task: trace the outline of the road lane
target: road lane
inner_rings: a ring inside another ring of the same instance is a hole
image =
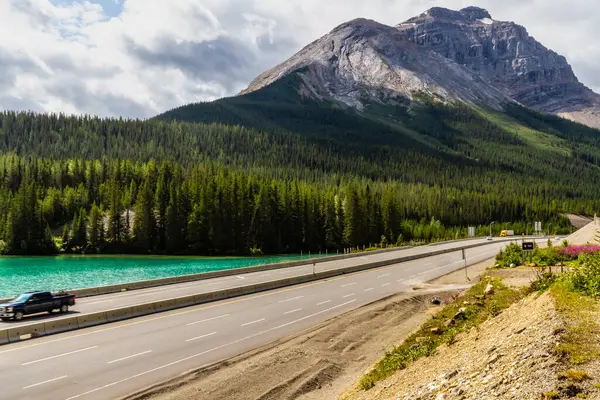
[[[385,267],[282,289],[144,317],[109,325],[57,335],[0,347],[0,372],[6,380],[0,399],[102,399],[119,397],[192,369],[231,357],[312,326],[354,308],[408,289],[413,285],[461,268],[464,264],[461,254],[457,252]],[[485,251],[467,251],[467,261],[476,262],[494,255],[498,250],[495,246]],[[42,359],[48,359],[43,362],[31,362]]]

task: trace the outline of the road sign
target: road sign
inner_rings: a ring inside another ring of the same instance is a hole
[[[530,251],[534,250],[534,243],[532,242],[523,242],[522,247],[523,250],[526,251]]]
[[[471,237],[475,237],[475,227],[468,227],[468,236]]]

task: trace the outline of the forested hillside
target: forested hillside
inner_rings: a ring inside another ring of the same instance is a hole
[[[598,209],[597,189],[600,184],[598,131],[515,106],[504,115],[468,107],[435,104],[426,98],[402,107],[373,106],[361,113],[329,103],[294,99],[285,88],[272,87],[249,95],[181,108],[149,121],[137,121],[5,112],[0,114],[0,236],[3,253],[34,254],[57,252],[51,231],[64,239],[57,242],[63,251],[141,252],[183,254],[246,254],[258,250],[268,253],[333,250],[384,242],[462,238],[468,225],[479,225],[479,234],[485,234],[487,224],[497,220],[496,230],[508,226],[520,232],[536,219],[568,230],[560,212],[592,214]]]

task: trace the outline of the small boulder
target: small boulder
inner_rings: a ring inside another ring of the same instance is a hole
[[[435,305],[439,305],[443,302],[442,301],[440,297],[435,297],[431,299],[430,302]]]
[[[516,266],[513,262],[511,265],[510,263],[510,268],[516,268]]]
[[[494,294],[494,286],[492,284],[488,284],[484,291],[484,295],[489,295]]]
[[[455,321],[459,319],[464,319],[465,317],[465,313],[466,309],[463,311],[462,307],[453,317],[452,319]]]
[[[431,328],[430,332],[433,334],[438,335],[442,334],[442,332],[440,328],[438,327],[434,327],[436,328]]]
[[[444,325],[445,327],[449,327],[454,325],[455,324],[455,320],[454,319],[450,319],[446,321],[445,320]]]

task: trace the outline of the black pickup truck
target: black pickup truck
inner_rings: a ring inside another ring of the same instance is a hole
[[[0,304],[0,318],[4,321],[13,319],[19,321],[26,315],[41,313],[46,312],[52,313],[56,310],[60,310],[61,314],[68,312],[70,306],[75,305],[76,299],[75,295],[63,293],[59,293],[55,295],[50,292],[38,291],[22,293],[14,299],[6,303]]]

